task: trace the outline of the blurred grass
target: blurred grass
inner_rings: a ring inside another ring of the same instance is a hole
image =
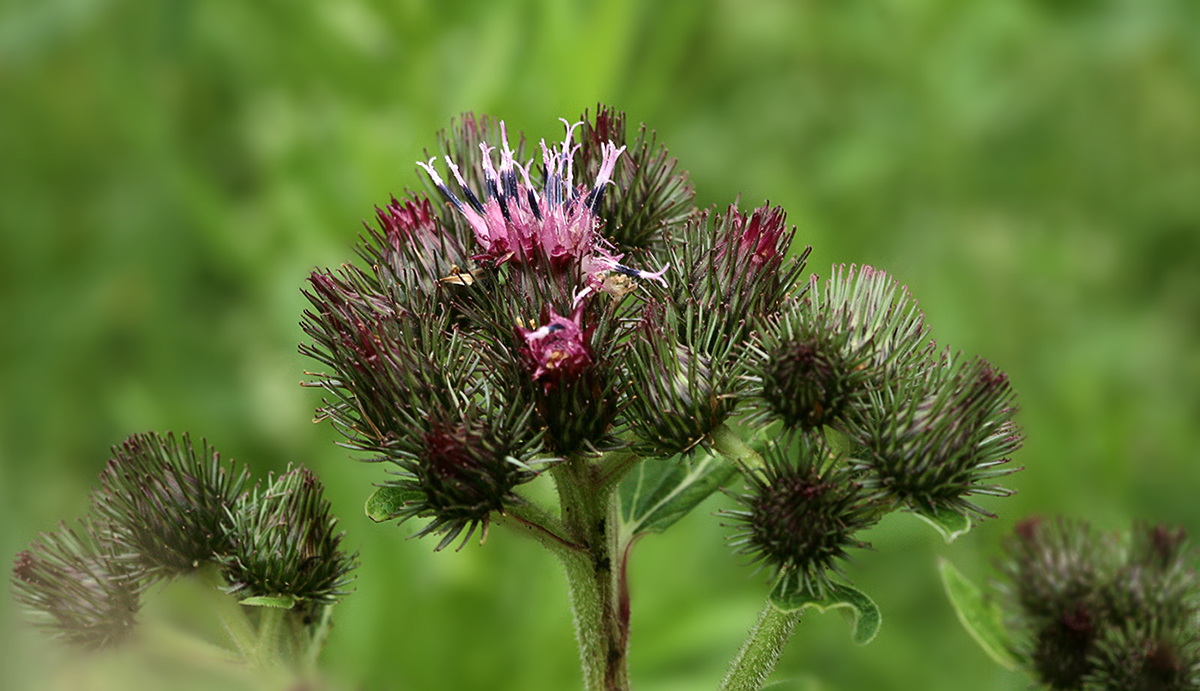
[[[317,396],[297,386],[306,363],[296,352],[307,271],[351,260],[359,223],[376,204],[419,184],[413,163],[449,118],[465,110],[496,114],[535,137],[557,135],[557,120],[607,101],[654,128],[692,175],[702,204],[782,203],[815,251],[809,266],[822,275],[833,262],[870,263],[892,272],[917,294],[940,342],[987,357],[1009,372],[1018,390],[1027,440],[1013,498],[986,504],[1002,515],[950,547],[906,516],[886,520],[851,575],[884,609],[884,631],[871,647],[854,649],[837,617],[806,618],[780,665],[781,689],[1019,689],[1026,680],[997,670],[959,629],[935,579],[934,556],[946,555],[973,577],[984,576],[1000,535],[1021,515],[1066,512],[1115,528],[1135,517],[1200,526],[1200,14],[1188,0],[911,0],[820,2],[745,0],[439,2],[362,0],[4,0],[0,13],[0,553],[11,555],[58,520],[80,516],[110,445],[143,430],[190,430],[262,473],[298,461],[320,472],[363,563],[356,593],[339,610],[327,666],[346,686],[374,689],[569,689],[580,684],[559,569],[535,548],[497,531],[485,546],[435,556],[405,528],[369,524],[360,505],[382,470],[346,459],[328,428],[309,424]],[[643,541],[633,562],[633,676],[643,691],[712,688],[758,610],[766,586],[728,556],[708,505],[670,533]],[[0,599],[0,687],[43,688],[51,678],[6,597]]]

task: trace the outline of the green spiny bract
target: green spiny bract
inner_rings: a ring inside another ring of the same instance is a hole
[[[525,430],[531,409],[495,408],[464,401],[460,409],[435,413],[416,442],[396,451],[393,461],[402,468],[397,478],[386,485],[408,490],[408,498],[392,516],[403,521],[414,517],[431,519],[416,535],[439,534],[443,536],[436,549],[443,549],[465,531],[463,545],[480,525],[486,534],[490,513],[504,511],[505,507],[521,501],[513,491],[516,486],[534,478],[537,474],[530,465],[538,452],[537,439],[525,439],[515,436],[513,430]]]
[[[627,417],[643,454],[665,457],[703,445],[713,429],[725,422],[735,409],[746,386],[737,373],[738,363],[746,357],[746,343],[758,318],[775,314],[802,270],[808,248],[798,258],[786,259],[796,228],[787,226],[784,212],[778,207],[742,212],[732,205],[724,215],[698,214],[686,222],[665,257],[675,269],[667,275],[665,296],[646,303],[630,343],[630,400]]]
[[[783,443],[769,445],[764,456],[765,466],[743,471],[749,493],[734,495],[742,508],[720,512],[723,516],[735,519],[738,531],[731,536],[731,543],[742,553],[774,570],[774,578],[784,591],[801,591],[823,600],[828,589],[830,572],[844,576],[840,564],[848,555],[847,549],[870,547],[854,535],[878,521],[879,508],[840,457],[834,457],[817,435],[799,434],[786,437]]]
[[[736,342],[716,338],[698,331],[715,327],[719,322],[692,302],[683,305],[653,302],[647,306],[629,347],[631,396],[626,412],[639,449],[644,455],[666,458],[678,453],[685,453],[704,443],[711,431],[726,420],[736,407],[740,381],[734,376],[730,361]],[[705,350],[696,344],[711,343],[710,349]]]
[[[1195,691],[1200,688],[1200,638],[1196,635],[1194,623],[1187,626],[1165,626],[1159,622],[1131,622],[1125,625],[1111,627],[1102,633],[1089,657],[1090,667],[1083,679],[1082,691]]]
[[[228,515],[241,498],[248,480],[248,471],[222,467],[219,455],[204,441],[196,448],[186,433],[178,442],[172,434],[165,437],[150,433],[132,436],[113,450],[113,457],[100,477],[101,487],[92,495],[93,510],[111,526],[113,539],[151,575],[168,577],[190,572],[229,549]]]
[[[1200,683],[1200,638],[1196,626],[1200,608],[1200,584],[1193,567],[1195,555],[1184,541],[1182,531],[1137,524],[1129,537],[1100,533],[1083,521],[1029,519],[1019,524],[1006,545],[1001,592],[1023,641],[1018,652],[1040,683],[1061,690],[1113,691],[1129,689],[1196,689]]]
[[[827,425],[838,427],[852,401],[863,395],[870,376],[867,366],[870,356],[850,347],[851,332],[833,330],[827,322],[809,317],[803,299],[796,299],[786,306],[781,314],[764,320],[757,343],[750,346],[745,366],[753,395],[749,400],[752,410],[747,421],[760,427],[778,419],[788,430],[818,430]]]
[[[680,319],[693,318],[704,321],[700,327],[680,322],[677,330],[685,345],[706,355],[727,346],[728,342],[742,343],[748,338],[755,320],[776,313],[789,293],[794,290],[811,248],[807,247],[797,257],[787,258],[796,233],[795,226],[788,227],[783,208],[764,206],[745,213],[732,204],[725,214],[710,215],[707,211],[692,217],[668,246],[666,258],[672,268],[666,279],[669,301],[679,307],[676,312]]]
[[[693,201],[694,193],[685,171],[676,171],[677,161],[669,157],[665,148],[658,145],[654,133],[648,135],[643,124],[639,129],[637,138],[618,162],[613,175],[619,194],[606,194],[598,213],[606,222],[606,232],[617,246],[635,250],[661,249],[665,237],[677,231],[695,211]],[[593,179],[601,164],[600,148],[606,141],[621,146],[627,145],[625,113],[600,105],[593,120],[584,114],[581,138],[583,143],[576,158],[578,169],[585,172],[585,179]]]

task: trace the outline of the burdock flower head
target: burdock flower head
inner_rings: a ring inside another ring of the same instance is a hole
[[[192,571],[227,551],[230,545],[229,514],[241,499],[248,481],[248,471],[225,467],[217,453],[205,442],[195,446],[186,434],[180,439],[150,433],[132,436],[113,450],[114,454],[101,476],[101,488],[93,494],[93,509],[110,523],[114,540],[147,571],[169,577]]]
[[[646,308],[629,350],[631,363],[630,386],[634,394],[629,402],[630,423],[642,453],[663,458],[679,453],[689,453],[705,444],[709,434],[732,414],[737,402],[736,392],[740,383],[733,374],[729,361],[736,342],[707,333],[687,333],[687,327],[700,321],[680,314],[676,304],[652,302]],[[706,352],[703,343],[711,343],[713,348]],[[711,326],[719,322],[707,322]]]
[[[1200,609],[1200,582],[1194,570],[1195,555],[1183,538],[1183,531],[1162,526],[1136,525],[1129,536],[1100,533],[1084,522],[1065,520],[1046,521],[1035,518],[1019,523],[1006,545],[1001,591],[1022,641],[1017,653],[1041,684],[1055,690],[1120,691],[1131,689],[1183,690],[1200,688],[1200,637],[1195,626]]]
[[[680,241],[669,246],[669,264],[679,268],[671,277],[668,288],[673,303],[679,306],[679,315],[694,314],[690,320],[681,320],[680,336],[703,352],[711,351],[729,342],[744,340],[756,319],[776,313],[800,276],[811,248],[807,247],[789,260],[788,253],[796,234],[796,227],[787,225],[783,208],[766,205],[745,213],[731,204],[724,214],[701,213],[685,224]]]
[[[15,597],[31,615],[32,622],[71,644],[90,649],[104,648],[125,640],[132,632],[140,606],[140,597],[145,588],[139,572],[130,560],[121,558],[120,549],[107,538],[111,527],[106,524],[84,521],[73,529],[63,525],[55,533],[45,533],[17,556],[13,566],[13,589]]]
[[[742,508],[721,512],[725,516],[735,520],[738,531],[731,536],[731,543],[739,551],[774,569],[777,586],[784,591],[803,592],[819,600],[825,597],[829,587],[831,573],[843,576],[841,562],[847,558],[849,549],[870,547],[854,535],[879,520],[878,508],[844,464],[844,459],[834,457],[818,436],[802,434],[780,444],[772,444],[765,455],[765,466],[744,471],[748,493],[735,496]]]
[[[230,591],[241,597],[277,597],[308,607],[331,604],[347,594],[347,587],[352,580],[350,573],[357,565],[356,557],[341,550],[339,545],[345,533],[337,532],[337,520],[330,515],[330,503],[323,495],[323,486],[315,475],[305,468],[297,468],[270,480],[265,487],[258,488],[234,513],[231,550],[221,557]]]
[[[610,272],[660,280],[663,272],[646,273],[618,264],[622,256],[597,232],[601,222],[598,213],[602,204],[605,187],[610,183],[618,158],[625,149],[610,142],[601,144],[602,158],[592,187],[576,186],[574,178],[574,159],[580,145],[574,143],[574,132],[580,123],[572,124],[563,119],[567,132],[563,143],[556,147],[541,143],[544,185],[538,188],[531,182],[529,174],[532,160],[523,165],[515,160],[516,151],[510,147],[504,122],[500,122],[501,142],[499,168],[495,166],[492,155],[494,148],[484,142],[480,143],[484,188],[481,195],[471,189],[455,161],[448,155],[444,159],[461,193],[461,198],[446,184],[435,167],[436,157],[419,164],[429,175],[434,184],[467,220],[482,251],[473,257],[494,268],[510,261],[529,264],[546,262],[553,271],[576,265],[588,279],[585,291],[601,291]]]
[[[1006,375],[981,358],[967,361],[945,354],[936,361],[930,361],[904,376],[891,376],[880,389],[868,392],[870,405],[855,408],[847,426],[849,437],[863,449],[855,465],[868,474],[865,483],[880,496],[886,496],[911,509],[931,515],[946,513],[991,515],[967,498],[973,495],[1007,496],[1013,491],[991,483],[996,478],[1019,470],[1006,466],[1012,454],[1022,446],[1022,436],[1013,422],[1015,394]]]
[[[530,441],[512,436],[512,430],[524,428],[523,421],[512,422],[513,410],[489,418],[472,405],[458,418],[437,416],[420,436],[415,450],[398,460],[403,472],[387,485],[403,490],[409,496],[388,517],[403,520],[415,517],[431,519],[416,535],[441,534],[442,538],[435,549],[441,550],[463,534],[463,545],[481,525],[485,537],[492,512],[503,513],[507,507],[522,501],[513,491],[515,487],[534,478],[537,474],[529,464],[539,448]],[[518,416],[528,418],[530,413],[528,409]]]
[[[912,375],[926,348],[924,318],[907,292],[886,274],[868,267],[834,267],[831,276],[822,286],[813,275],[805,292],[790,299],[777,316],[764,319],[746,364],[746,375],[753,384],[750,402],[754,409],[751,420],[761,424],[779,419],[789,429],[843,428],[852,409],[868,406],[867,393],[887,381]]]

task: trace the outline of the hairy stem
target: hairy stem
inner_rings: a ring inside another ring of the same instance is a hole
[[[217,565],[209,564],[204,566],[195,573],[196,581],[201,587],[200,591],[216,616],[238,652],[245,659],[249,659],[252,655],[256,645],[255,629],[247,616],[246,609],[233,598],[220,589],[226,585]]]
[[[773,671],[783,649],[790,638],[794,628],[800,617],[800,612],[782,612],[771,604],[767,603],[739,652],[732,662],[726,676],[719,687],[719,691],[758,691]]]
[[[254,650],[253,660],[260,668],[268,668],[274,665],[282,665],[285,661],[279,638],[286,610],[278,607],[259,607],[258,637]]]
[[[563,521],[573,541],[584,549],[558,552],[565,569],[587,691],[628,691],[627,658],[629,623],[626,591],[622,584],[621,569],[617,568],[617,514],[611,486],[606,487],[597,467],[582,458],[574,457],[555,467],[553,472],[560,497]]]

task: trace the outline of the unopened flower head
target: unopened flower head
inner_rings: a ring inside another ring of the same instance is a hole
[[[947,353],[908,376],[899,378],[893,373],[880,391],[870,391],[869,406],[855,406],[847,423],[850,438],[865,449],[854,464],[869,475],[864,484],[918,511],[933,515],[943,511],[990,516],[989,512],[967,499],[971,495],[1009,496],[1013,491],[989,482],[1020,469],[1005,465],[1024,439],[1013,421],[1015,394],[1006,375],[984,360],[958,361]]]
[[[840,562],[846,559],[850,548],[864,548],[870,545],[854,537],[856,533],[874,523],[879,515],[876,507],[845,467],[830,457],[829,451],[818,437],[802,434],[795,437],[796,443],[772,444],[765,455],[766,465],[744,473],[749,493],[735,496],[743,508],[721,512],[724,516],[735,519],[739,530],[730,540],[738,551],[773,567],[783,590],[804,592],[822,599],[829,585],[829,573],[841,573]]]
[[[777,311],[803,270],[810,248],[806,248],[790,259],[786,258],[796,234],[796,227],[787,225],[784,209],[765,205],[744,213],[734,203],[722,214],[699,213],[684,224],[679,241],[669,246],[670,265],[679,267],[678,277],[669,285],[672,301],[680,306],[694,304],[704,324],[705,341],[688,341],[705,352],[711,352],[730,341],[742,341],[748,336],[754,319],[764,317]]]
[[[187,434],[179,438],[148,433],[132,436],[113,450],[113,455],[101,477],[101,487],[93,496],[93,505],[97,513],[110,521],[114,541],[127,548],[127,554],[150,572],[166,577],[190,572],[227,551],[230,539],[229,514],[240,499],[248,480],[248,472],[223,465],[217,452],[204,441],[195,446]]]
[[[272,479],[265,488],[256,488],[251,497],[236,510],[231,552],[222,559],[230,591],[240,597],[291,597],[296,601],[319,605],[332,604],[348,593],[347,587],[352,580],[350,573],[357,565],[357,557],[339,549],[344,533],[337,531],[337,520],[331,516],[331,505],[318,478],[306,468],[300,467]]]
[[[1045,521],[1035,518],[1020,522],[1006,545],[1001,593],[1014,615],[1013,621],[1024,638],[1019,651],[1039,681],[1052,689],[1098,691],[1137,689],[1195,689],[1200,670],[1200,637],[1195,629],[1200,585],[1193,568],[1194,556],[1179,530],[1137,524],[1130,536],[1100,533],[1084,522],[1067,520]]]
[[[661,458],[690,453],[708,444],[710,434],[732,414],[737,403],[741,380],[734,376],[731,364],[730,340],[721,341],[710,333],[697,333],[698,329],[688,330],[688,326],[714,325],[715,321],[689,320],[673,304],[654,301],[647,305],[629,348],[630,358],[629,389],[633,394],[629,400],[627,412],[640,452]],[[718,344],[722,350],[704,352],[701,348],[704,343]]]
[[[443,536],[435,550],[441,550],[463,534],[463,545],[481,525],[485,536],[491,512],[504,512],[505,507],[519,500],[513,490],[516,486],[534,478],[537,474],[526,462],[539,450],[528,441],[512,437],[512,430],[524,427],[505,418],[515,417],[511,410],[490,421],[475,416],[477,411],[465,414],[461,420],[433,420],[421,438],[421,450],[412,458],[400,463],[405,471],[401,480],[390,484],[415,491],[415,495],[400,508],[395,517],[405,520],[416,517],[428,517],[431,521],[418,532],[417,536],[439,534]]]
[[[13,566],[14,597],[30,612],[32,622],[67,642],[84,648],[99,649],[118,643],[128,637],[134,626],[145,584],[129,560],[118,557],[118,549],[106,538],[112,527],[84,520],[75,529],[64,526],[54,533],[44,533],[26,550],[19,553]]]
[[[1107,629],[1097,642],[1091,656],[1092,667],[1083,678],[1083,691],[1124,691],[1128,690],[1179,691],[1194,691],[1200,687],[1200,642],[1193,627],[1164,627],[1156,625],[1145,628],[1132,623]]]

